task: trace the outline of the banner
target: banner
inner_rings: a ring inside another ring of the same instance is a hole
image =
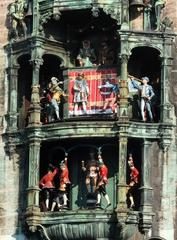
[[[114,88],[118,85],[117,68],[103,69],[98,69],[100,68],[95,69],[91,68],[83,69],[78,68],[69,70],[65,74],[65,89],[69,95],[68,100],[68,117],[74,116],[87,115],[99,114],[103,114],[103,108],[106,101],[115,97],[115,93]],[[112,107],[109,103],[104,113],[105,114],[112,114]],[[80,90],[80,95],[78,94]]]

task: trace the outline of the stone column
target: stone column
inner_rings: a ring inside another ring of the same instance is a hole
[[[152,209],[153,191],[153,187],[152,189],[150,181],[151,177],[151,164],[150,160],[151,154],[150,155],[152,142],[145,140],[144,141],[142,145],[142,154],[141,173],[141,185],[140,189],[141,197],[141,202],[140,206],[141,218],[140,225],[143,232],[146,236],[147,231],[148,232],[152,225],[152,215],[153,217]]]
[[[121,77],[119,85],[120,89],[120,103],[118,108],[119,114],[119,121],[123,121],[128,120],[128,90],[127,75],[128,75],[127,71],[128,55],[124,54],[122,54],[121,57]]]
[[[150,20],[151,16],[152,6],[149,2],[151,2],[147,0],[148,3],[145,5],[144,12],[144,30],[146,31],[150,31],[152,29],[151,24],[151,18]]]
[[[17,105],[17,101],[18,83],[18,71],[20,67],[18,64],[15,64],[11,66],[13,67],[9,67],[7,71],[8,71],[9,79],[9,111],[8,115],[9,119],[9,123],[8,126],[9,130],[17,130],[18,115],[17,112],[18,112]]]
[[[172,122],[173,118],[172,114],[173,112],[173,106],[170,102],[169,97],[170,96],[169,91],[169,85],[171,77],[172,59],[173,58],[169,58],[166,57],[162,58],[162,62],[161,69],[162,67],[161,74],[161,121],[164,122],[168,123],[168,124]]]
[[[39,79],[39,75],[40,67],[43,63],[43,59],[42,58],[38,56],[37,51],[36,49],[33,54],[33,59],[31,60],[30,61],[33,67],[32,80],[32,87],[31,102],[29,110],[29,116],[30,114],[29,122],[29,126],[39,126],[40,124],[40,114],[41,110],[40,103],[39,88],[40,90]],[[37,58],[36,56],[37,54]]]
[[[39,190],[40,192],[39,185],[39,173],[40,155],[40,140],[38,139],[33,138],[29,140],[29,171],[28,182],[28,188],[27,190],[28,194],[27,209],[35,209],[39,210]]]
[[[122,3],[122,19],[121,30],[128,30],[129,28],[129,10],[128,12],[129,6],[129,0],[123,0]]]
[[[122,220],[125,220],[127,211],[127,207],[126,198],[127,200],[126,193],[127,186],[126,182],[127,162],[127,137],[125,131],[126,131],[126,127],[122,127],[119,137],[119,165],[118,170],[119,168],[118,175],[118,188],[117,205],[118,219],[122,218]]]

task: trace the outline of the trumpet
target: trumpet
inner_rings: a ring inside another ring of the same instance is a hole
[[[142,80],[138,78],[133,76],[133,75],[128,74],[128,77],[135,79],[137,81],[142,83],[143,81]]]

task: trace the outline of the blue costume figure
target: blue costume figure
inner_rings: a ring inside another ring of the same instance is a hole
[[[155,95],[152,86],[148,85],[149,79],[148,77],[142,77],[142,85],[138,85],[135,81],[136,80],[131,79],[132,83],[132,84],[136,89],[140,90],[140,98],[141,96],[140,106],[142,119],[143,121],[147,121],[146,111],[147,111],[149,118],[150,121],[153,122],[153,116],[151,108],[151,100]]]
[[[105,84],[98,86],[98,87],[100,90],[100,94],[105,97],[105,101],[102,109],[101,112],[106,113],[106,110],[109,106],[114,114],[115,112],[116,114],[117,106],[116,106],[119,96],[119,88],[118,84],[114,84],[110,83],[109,79],[107,79],[105,83]]]

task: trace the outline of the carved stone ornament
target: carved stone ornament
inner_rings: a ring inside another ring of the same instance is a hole
[[[61,14],[60,9],[59,11],[58,1],[54,1],[53,10],[53,19],[57,21],[60,20]]]
[[[33,85],[32,88],[31,102],[34,104],[36,104],[40,103],[39,94],[40,85]]]
[[[91,10],[92,12],[93,17],[98,17],[99,15],[99,11],[100,13],[98,6],[97,5],[93,5]]]
[[[119,57],[121,57],[121,63],[128,63],[129,56],[125,54],[123,54]]]
[[[44,14],[43,13],[40,17],[39,24],[39,34],[40,32],[42,36],[44,33],[44,24],[46,24],[51,18],[53,14],[53,11],[51,10],[46,11]]]
[[[170,31],[172,31],[172,28],[173,22],[167,15],[161,22],[160,26],[160,30],[163,32]]]
[[[163,128],[159,129],[159,134],[157,134],[161,137],[160,138],[158,142],[159,147],[164,153],[168,151],[170,146],[172,142],[172,139],[169,137],[173,134],[172,133],[171,129],[168,129]]]
[[[16,146],[12,137],[9,137],[9,139],[7,145],[7,151],[9,155],[9,160],[13,160],[16,149]]]
[[[35,67],[39,69],[42,64],[43,66],[43,59],[39,57],[36,58],[31,60],[30,59],[30,63],[34,66],[32,67]]]
[[[117,24],[121,24],[121,5],[120,7],[116,6],[118,7],[112,6],[105,6],[104,8],[103,6],[103,11],[108,15],[109,15],[118,22],[117,23]]]
[[[164,153],[168,151],[171,144],[171,141],[170,140],[160,139],[158,143],[159,145],[159,147]]]

